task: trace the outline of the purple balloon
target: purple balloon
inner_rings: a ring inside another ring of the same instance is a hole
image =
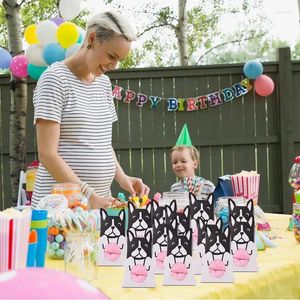
[[[52,17],[54,18],[49,19],[53,22],[58,26],[61,24],[65,22],[65,20],[63,18],[59,17]]]
[[[5,49],[0,47],[0,69],[8,69],[12,60],[12,57],[10,53]]]

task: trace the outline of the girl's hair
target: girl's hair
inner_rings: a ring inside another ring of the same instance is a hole
[[[113,11],[108,11],[106,12],[98,13],[92,16],[87,23],[86,34],[87,38],[90,32],[96,32],[96,38],[100,41],[106,41],[110,40],[116,36],[122,36],[129,41],[134,41],[137,37],[135,31],[124,16],[117,12]]]
[[[193,160],[194,161],[198,161],[199,163],[200,159],[200,155],[198,150],[193,146],[175,146],[171,148],[170,155],[172,155],[173,151],[178,150],[176,151],[181,151],[185,149],[188,149],[190,152],[191,156]]]

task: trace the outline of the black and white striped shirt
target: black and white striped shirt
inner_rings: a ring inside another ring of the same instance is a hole
[[[58,150],[59,154],[74,171],[81,181],[86,182],[92,186],[98,195],[105,196],[110,195],[110,187],[115,174],[115,165],[112,146],[112,123],[117,120],[117,117],[111,91],[111,84],[109,78],[104,75],[95,79],[94,83],[86,84],[80,81],[67,67],[63,62],[58,62],[53,64],[44,72],[39,80],[35,90],[33,99],[34,109],[34,123],[39,119],[51,120],[60,124],[60,134]],[[32,207],[35,208],[40,200],[51,192],[52,185],[56,182],[41,164],[37,173],[32,200]]]

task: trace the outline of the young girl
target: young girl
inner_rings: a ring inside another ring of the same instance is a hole
[[[213,183],[201,177],[195,175],[195,171],[197,170],[199,163],[199,151],[193,146],[185,146],[182,145],[178,146],[174,146],[171,150],[171,156],[172,168],[175,174],[180,180],[171,186],[171,192],[193,192],[198,200],[203,200],[207,199],[208,195],[214,191],[215,187]]]

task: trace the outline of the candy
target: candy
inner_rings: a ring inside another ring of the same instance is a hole
[[[55,242],[53,242],[52,244],[51,242],[50,248],[54,249],[52,250],[57,250],[59,247],[59,243]]]
[[[59,243],[60,243],[64,240],[64,236],[62,234],[58,234],[57,236],[56,234],[55,241]]]

